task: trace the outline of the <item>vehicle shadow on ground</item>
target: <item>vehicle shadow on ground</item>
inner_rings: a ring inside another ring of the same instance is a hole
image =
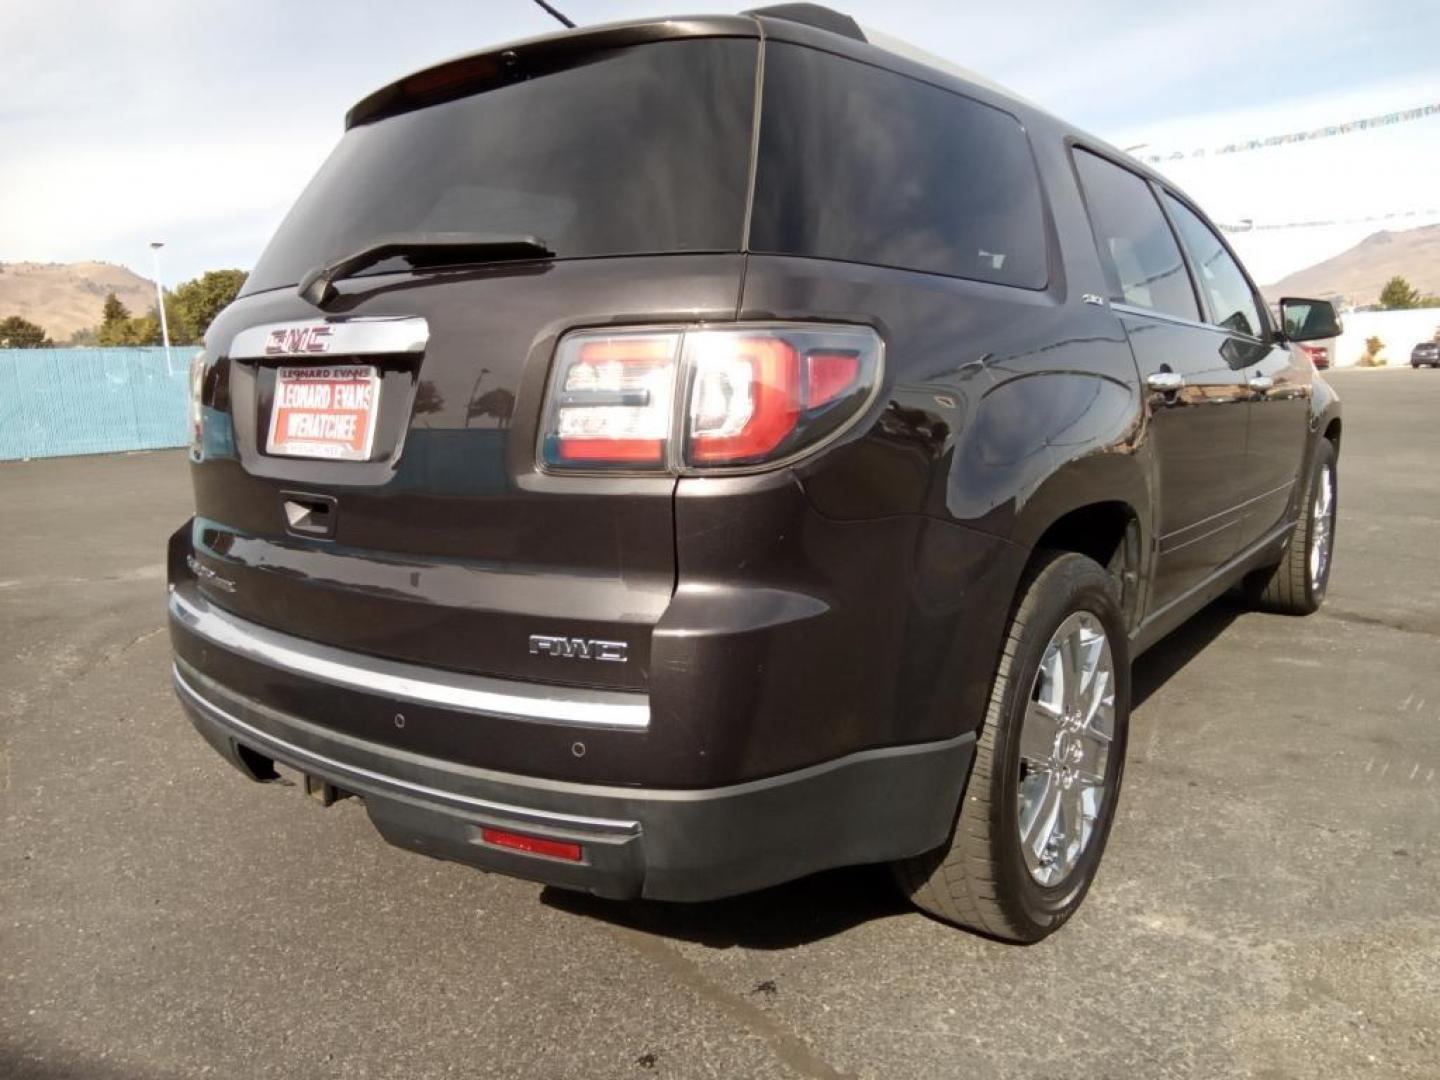
[[[74,1050],[48,1041],[32,1042],[24,1052],[0,1044],[0,1076],[10,1080],[180,1080],[182,1073],[162,1071],[150,1066],[121,1065],[98,1059],[83,1060]]]
[[[1138,708],[1210,645],[1240,616],[1251,610],[1238,593],[1229,593],[1211,603],[1133,662],[1131,696],[1132,709]]]
[[[552,908],[649,934],[699,943],[714,948],[741,947],[758,950],[782,950],[816,942],[874,920],[916,913],[883,865],[834,869],[748,895],[691,905],[653,901],[614,901],[555,888],[543,889],[540,901]],[[1140,706],[1219,637],[1247,608],[1241,597],[1228,595],[1212,603],[1134,662],[1132,679],[1132,707]]]
[[[651,901],[615,901],[548,887],[541,892],[541,901],[550,907],[644,933],[694,942],[718,949],[741,947],[758,950],[783,950],[826,939],[873,920],[901,915],[914,911],[883,866],[863,866],[826,871],[754,893],[721,900],[692,904]]]

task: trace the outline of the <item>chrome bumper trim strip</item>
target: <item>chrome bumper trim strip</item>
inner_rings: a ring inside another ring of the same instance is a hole
[[[585,727],[644,731],[650,725],[649,695],[635,692],[559,687],[443,671],[402,662],[365,656],[301,639],[249,622],[216,608],[200,597],[184,597],[178,590],[170,592],[169,611],[172,618],[193,633],[222,648],[252,660],[298,675],[349,689],[418,704],[478,714]]]

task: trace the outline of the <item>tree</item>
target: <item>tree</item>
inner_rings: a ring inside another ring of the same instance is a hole
[[[196,278],[182,283],[167,297],[166,312],[172,341],[182,344],[200,344],[213,319],[236,298],[248,275],[237,269],[225,269],[207,272]]]
[[[468,428],[470,420],[480,416],[489,416],[495,419],[498,427],[503,429],[508,427],[514,411],[514,396],[510,391],[503,389],[494,389],[482,395],[468,405],[466,415],[466,425]]]
[[[17,315],[12,315],[0,321],[0,348],[39,348],[53,345],[43,328]]]
[[[200,344],[215,316],[236,297],[247,276],[240,270],[228,269],[207,272],[197,278],[185,282],[164,295],[166,322],[171,343],[178,345]],[[158,308],[154,307],[144,316],[135,317],[113,292],[106,295],[100,327],[95,331],[95,343],[107,347],[161,344],[163,340]]]
[[[1386,310],[1409,309],[1420,306],[1422,299],[1418,291],[1411,286],[1407,279],[1397,275],[1388,280],[1380,293],[1380,306]]]
[[[154,306],[145,316],[132,317],[128,308],[111,292],[105,299],[102,322],[95,334],[95,343],[104,347],[150,346],[160,344],[162,340],[158,311]]]
[[[115,293],[111,292],[106,295],[103,308],[101,324],[96,333],[96,342],[102,346],[118,346],[131,344],[128,338],[130,332],[131,314],[129,310],[118,298]]]
[[[413,411],[417,416],[438,413],[444,409],[444,399],[432,381],[422,380],[418,385]]]
[[[129,320],[123,345],[150,346],[162,344],[162,333],[157,309],[153,307],[148,314]]]

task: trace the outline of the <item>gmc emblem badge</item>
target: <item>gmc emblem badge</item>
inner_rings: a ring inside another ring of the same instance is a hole
[[[319,326],[287,327],[276,328],[270,331],[263,349],[267,355],[286,355],[324,353],[330,349],[332,329],[328,324]]]
[[[553,658],[591,660],[627,663],[628,644],[623,642],[544,635],[529,635],[529,652],[533,655],[546,655]]]

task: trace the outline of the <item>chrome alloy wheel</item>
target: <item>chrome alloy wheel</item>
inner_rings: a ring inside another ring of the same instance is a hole
[[[1055,886],[1069,875],[1094,835],[1107,792],[1106,780],[1110,746],[1114,739],[1116,678],[1111,648],[1102,622],[1088,611],[1074,612],[1058,626],[1043,654],[1021,728],[1018,797],[1018,831],[1023,856],[1030,874],[1042,886]]]
[[[1321,470],[1311,508],[1312,524],[1308,564],[1311,586],[1317,590],[1323,582],[1333,545],[1335,509],[1335,487],[1333,467],[1326,466]]]

